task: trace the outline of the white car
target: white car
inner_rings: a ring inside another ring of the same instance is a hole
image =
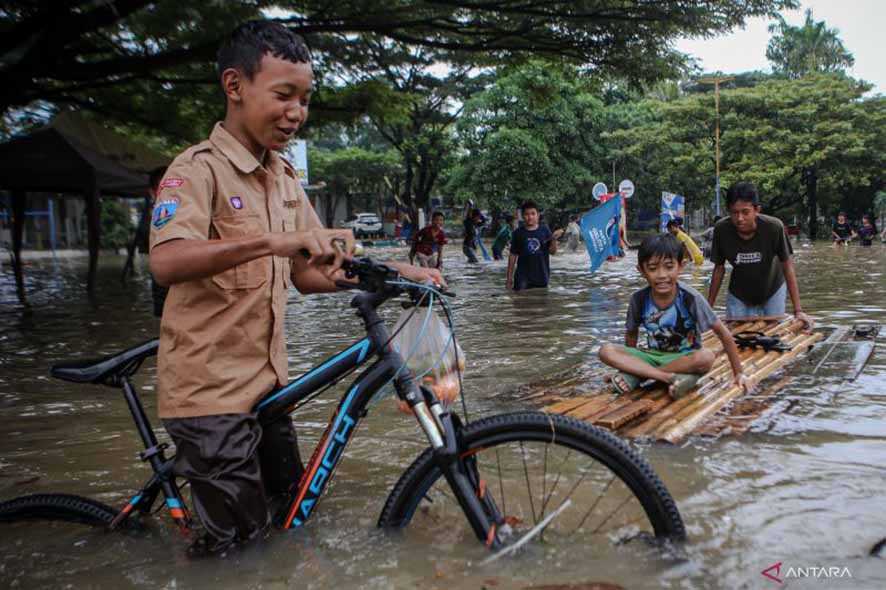
[[[356,216],[341,224],[342,228],[351,228],[356,237],[360,238],[365,236],[370,237],[382,234],[382,222],[376,214],[372,213],[357,213]]]

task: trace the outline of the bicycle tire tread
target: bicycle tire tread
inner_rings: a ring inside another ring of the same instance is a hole
[[[498,431],[518,433],[521,428],[538,431],[539,427],[552,429],[552,443],[559,435],[581,440],[586,445],[619,466],[624,473],[636,472],[639,476],[637,486],[650,496],[660,519],[660,528],[666,533],[662,536],[678,541],[686,538],[685,527],[676,504],[664,484],[646,460],[624,441],[607,431],[570,417],[530,411],[523,411],[491,416],[468,424],[461,433],[465,441],[473,441],[479,437],[490,437]],[[378,526],[385,528],[398,528],[406,525],[399,513],[415,494],[433,466],[433,449],[427,448],[406,470],[392,489],[379,517]]]
[[[23,496],[0,502],[0,521],[8,523],[29,520],[46,520],[71,522],[100,527],[107,527],[120,511],[97,500],[77,495],[58,493],[46,493]],[[126,519],[124,529],[135,529],[139,528],[135,521]]]

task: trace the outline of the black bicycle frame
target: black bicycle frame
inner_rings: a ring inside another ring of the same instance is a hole
[[[286,511],[277,522],[285,528],[302,525],[309,517],[332,477],[347,445],[361,419],[366,415],[366,407],[376,393],[392,380],[399,396],[412,406],[424,403],[424,398],[413,382],[412,373],[404,367],[402,357],[390,344],[389,333],[375,308],[386,300],[386,296],[363,293],[352,299],[351,306],[356,307],[367,331],[367,336],[288,384],[271,392],[256,405],[259,422],[264,426],[293,411],[294,407],[317,391],[363,364],[371,357],[377,357],[374,363],[353,382],[345,394],[305,468],[304,474],[291,491]]]
[[[366,414],[366,407],[376,393],[392,380],[398,396],[408,404],[434,449],[436,461],[458,500],[477,537],[488,545],[497,546],[495,528],[502,520],[488,493],[480,498],[480,484],[472,458],[459,457],[456,419],[442,408],[431,392],[415,384],[413,374],[404,364],[403,358],[390,344],[389,332],[375,309],[391,296],[363,292],[352,299],[351,306],[357,308],[368,335],[284,386],[270,392],[254,407],[261,425],[266,425],[293,411],[300,402],[375,357],[376,361],[353,382],[340,402],[298,482],[293,482],[286,511],[280,513],[277,523],[286,528],[301,526],[308,519],[332,477],[347,445],[360,421]],[[172,460],[163,456],[165,445],[158,445],[143,409],[131,385],[125,379],[124,390],[133,416],[147,449],[141,456],[151,463],[155,475],[126,506],[112,524],[113,528],[135,508],[147,511],[160,491],[165,495],[168,507],[179,524],[186,526],[191,521],[171,473]]]

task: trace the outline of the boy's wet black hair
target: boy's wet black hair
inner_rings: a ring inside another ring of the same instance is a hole
[[[657,234],[648,237],[643,240],[639,248],[638,255],[638,265],[642,268],[645,263],[654,258],[671,259],[676,260],[678,264],[682,264],[684,257],[684,247],[672,234]]]
[[[431,216],[431,219],[433,219],[437,217],[443,217],[445,218],[444,214],[442,211],[436,210],[438,211],[434,211]]]
[[[266,54],[295,63],[311,63],[311,54],[302,37],[294,33],[278,22],[266,20],[251,20],[237,27],[219,49],[217,56],[217,65],[219,77],[227,69],[234,68],[243,72],[250,81],[259,70],[262,58]]]
[[[678,227],[678,228],[682,226],[682,219],[680,218],[673,218],[668,221],[665,228],[669,229],[674,226]]]
[[[730,207],[739,201],[747,202],[757,206],[760,204],[757,190],[754,184],[749,182],[739,182],[730,186],[726,194],[726,199],[727,207]]]
[[[540,212],[539,206],[532,200],[528,200],[523,202],[520,208],[521,214],[525,214],[526,210],[531,209],[535,209]]]

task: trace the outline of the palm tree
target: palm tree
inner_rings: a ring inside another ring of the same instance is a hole
[[[791,26],[779,15],[778,22],[769,26],[769,31],[775,35],[770,39],[766,53],[767,58],[772,64],[775,72],[793,79],[815,72],[841,72],[854,64],[854,57],[845,47],[836,30],[827,27],[824,21],[814,21],[811,8],[805,12],[805,23],[801,26]]]

